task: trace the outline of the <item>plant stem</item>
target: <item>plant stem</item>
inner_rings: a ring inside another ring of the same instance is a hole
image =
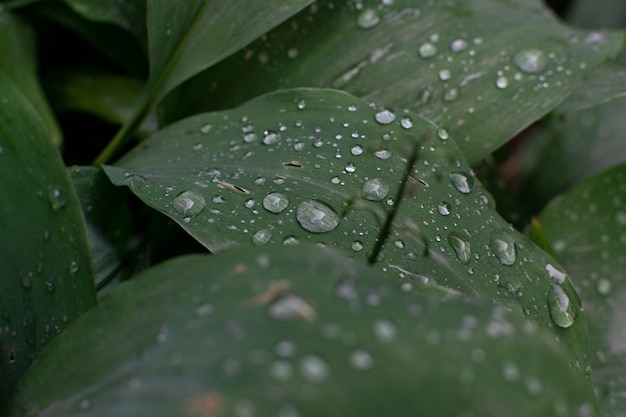
[[[419,152],[419,147],[423,140],[419,140],[414,143],[411,154],[407,163],[407,167],[395,197],[395,205],[389,210],[375,246],[371,254],[368,258],[368,264],[373,265],[376,261],[385,244],[387,238],[391,233],[392,224],[402,199],[406,185],[417,161]]]

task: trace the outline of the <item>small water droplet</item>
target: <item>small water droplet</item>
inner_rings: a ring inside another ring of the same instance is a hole
[[[299,100],[297,103],[297,108],[301,110],[305,109],[306,107],[306,102],[303,100]]]
[[[269,371],[270,376],[274,379],[280,381],[284,381],[290,379],[293,375],[294,372],[292,364],[288,361],[284,360],[276,360],[270,364]]]
[[[360,13],[357,18],[357,25],[362,29],[369,29],[377,25],[380,21],[380,17],[375,9],[367,8]]]
[[[460,192],[466,194],[470,193],[471,189],[473,185],[473,179],[466,174],[461,172],[454,172],[449,175],[449,178],[453,186]]]
[[[352,368],[358,371],[363,371],[368,370],[372,368],[374,364],[374,359],[370,353],[364,349],[360,348],[353,351],[349,356],[349,363]]]
[[[272,232],[266,229],[265,229],[257,231],[254,235],[253,235],[251,239],[254,244],[258,245],[262,245],[266,244],[271,240],[272,236]]]
[[[418,52],[421,57],[427,59],[432,57],[436,55],[437,51],[436,47],[431,43],[430,42],[426,42],[419,47]]]
[[[209,316],[213,311],[214,307],[211,303],[205,302],[198,304],[194,309],[194,313],[193,311],[194,316],[198,318],[203,317]]]
[[[437,131],[437,136],[442,140],[446,140],[449,138],[449,134],[448,133],[445,129],[441,128],[440,127]]]
[[[291,246],[299,244],[299,239],[294,236],[286,236],[283,241],[283,245],[287,246]]]
[[[206,205],[204,197],[198,193],[191,191],[185,191],[180,194],[173,200],[172,204],[175,210],[180,214],[186,217],[192,217],[196,216],[203,210]]]
[[[380,201],[384,199],[388,194],[390,190],[389,185],[379,178],[373,178],[375,179],[368,180],[363,183],[362,192],[362,198],[372,201]]]
[[[383,160],[387,160],[388,159],[392,156],[392,152],[390,150],[386,149],[381,149],[374,152],[374,156],[379,159]]]
[[[446,68],[439,71],[438,76],[441,81],[448,81],[451,77],[451,72],[450,70]]]
[[[277,356],[282,357],[289,357],[293,356],[296,350],[296,346],[294,342],[289,340],[280,340],[276,345],[274,350]]]
[[[449,215],[451,211],[451,207],[449,203],[445,202],[440,202],[437,208],[437,209],[440,214],[445,216]]]
[[[373,331],[375,336],[379,342],[384,344],[393,342],[397,335],[397,328],[395,324],[391,321],[386,319],[380,319],[375,321],[373,327]]]
[[[263,144],[268,145],[273,145],[277,143],[281,140],[281,138],[280,134],[272,131],[264,131],[264,136],[262,140]]]
[[[394,246],[400,249],[404,249],[405,245],[403,241],[399,239],[398,239],[394,241]]]
[[[284,211],[289,205],[289,201],[285,195],[275,192],[273,192],[266,195],[263,200],[263,207],[270,212],[278,214]]]
[[[403,117],[400,121],[401,126],[406,129],[410,129],[414,126],[413,125],[411,118],[407,117]]]
[[[364,150],[362,146],[360,145],[356,145],[351,148],[351,154],[355,156],[359,156],[359,155],[363,154]]]
[[[468,237],[460,233],[456,232],[451,232],[448,237],[447,240],[454,250],[458,260],[463,264],[467,264],[470,262],[472,253],[471,248],[470,242]]]
[[[331,370],[327,363],[321,357],[314,355],[306,355],[300,362],[300,372],[304,380],[311,383],[320,383],[327,379],[330,375]]]
[[[381,110],[375,114],[375,119],[378,123],[386,125],[392,123],[396,118],[396,117],[395,113],[391,112],[392,111],[385,109]]]
[[[50,280],[47,280],[44,285],[45,285],[46,290],[49,292],[53,292],[55,289],[55,285],[54,281]]]
[[[67,201],[64,193],[60,187],[58,186],[49,185],[47,190],[48,192],[48,197],[51,208],[55,211],[59,210],[65,206]]]
[[[518,52],[513,56],[512,60],[515,66],[523,72],[531,74],[541,72],[546,66],[548,62],[548,57],[546,53],[539,49],[533,48],[528,49],[524,49]]]
[[[363,245],[362,242],[358,241],[353,241],[351,244],[351,248],[356,252],[360,251],[363,249]]]
[[[200,127],[200,132],[203,134],[208,134],[212,129],[212,125],[210,124],[206,124]]]
[[[509,83],[507,78],[503,76],[501,76],[496,79],[496,84],[497,88],[502,89],[504,89],[508,87]]]
[[[77,261],[73,260],[71,260],[68,265],[68,273],[69,271],[70,275],[73,275],[79,271],[80,267]]]
[[[513,265],[516,260],[516,250],[515,243],[512,237],[508,232],[501,230],[495,230],[491,236],[491,247],[496,257],[501,264],[506,265]]]
[[[503,363],[501,370],[503,378],[508,382],[512,383],[517,381],[520,376],[520,372],[519,368],[515,362],[507,361]]]
[[[299,204],[296,211],[296,219],[303,229],[313,233],[323,233],[332,231],[340,224],[340,216],[329,206],[317,200],[309,200]]]
[[[597,281],[596,286],[596,291],[601,295],[605,296],[610,294],[611,292],[612,286],[611,282],[607,279],[601,279]]]
[[[352,163],[348,163],[345,168],[345,171],[348,173],[354,173],[356,170],[356,166]]]
[[[315,310],[307,301],[296,295],[291,293],[287,293],[278,297],[268,306],[267,313],[269,317],[275,320],[298,320],[302,319],[307,320],[312,320],[315,316]]]
[[[467,48],[468,44],[466,40],[461,38],[456,38],[458,39],[453,40],[450,45],[450,50],[455,53],[461,52]]]
[[[255,417],[255,408],[253,403],[248,400],[240,400],[234,405],[233,410],[233,417]]]
[[[202,149],[203,148],[203,144],[201,143],[197,143],[195,144],[194,144],[192,148],[194,151],[198,151]]]
[[[558,326],[564,328],[570,327],[574,324],[577,313],[574,309],[569,298],[561,286],[555,283],[550,289],[548,293],[548,303],[551,319]]]
[[[249,143],[251,143],[257,140],[258,137],[256,133],[252,132],[253,133],[246,133],[243,137],[244,142]]]
[[[458,98],[459,94],[459,92],[457,88],[451,88],[447,90],[446,91],[444,95],[444,100],[450,102],[454,101]]]

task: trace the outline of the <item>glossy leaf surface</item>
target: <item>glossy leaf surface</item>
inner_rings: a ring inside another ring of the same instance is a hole
[[[114,184],[128,186],[145,203],[172,218],[212,252],[241,243],[293,245],[303,241],[339,247],[354,257],[374,262],[390,276],[423,283],[435,283],[470,296],[482,296],[522,308],[527,315],[555,332],[580,364],[584,363],[585,327],[577,294],[556,263],[498,216],[487,195],[447,132],[412,113],[370,108],[367,103],[345,93],[332,90],[297,89],[264,96],[230,111],[194,116],[158,132],[120,160],[118,165],[104,167]],[[566,311],[551,310],[555,287],[569,299]],[[383,228],[387,236],[380,254],[375,253]],[[393,209],[395,217],[391,224],[385,223]]]
[[[429,298],[392,282],[376,271],[332,249],[301,246],[235,249],[216,255],[179,258],[156,267],[107,294],[99,305],[54,342],[24,380],[7,417],[60,415],[85,417],[106,415],[193,416],[346,416],[415,415],[416,410],[427,415],[457,416],[469,409],[481,416],[533,416],[594,415],[590,390],[582,376],[573,372],[551,337],[526,321],[522,314],[489,303],[476,305]]]

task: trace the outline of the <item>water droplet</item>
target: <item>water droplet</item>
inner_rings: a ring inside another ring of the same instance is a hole
[[[440,202],[437,208],[439,213],[442,215],[446,216],[450,214],[451,207],[449,203],[445,202]]]
[[[471,189],[473,185],[473,179],[466,174],[461,172],[454,172],[449,175],[450,180],[453,186],[460,192],[466,194],[470,193]]]
[[[213,312],[214,308],[213,304],[206,302],[204,302],[199,304],[194,308],[194,313],[193,311],[194,316],[199,318],[208,316]]]
[[[233,409],[233,413],[234,417],[255,417],[255,411],[254,404],[248,400],[240,400],[234,405]]]
[[[459,261],[464,264],[468,264],[471,259],[471,249],[470,242],[468,237],[460,233],[456,232],[451,232],[448,237],[447,240],[454,250]]]
[[[508,382],[512,383],[518,380],[520,376],[520,372],[519,368],[516,363],[511,361],[508,361],[503,363],[501,371],[504,379]]]
[[[612,287],[611,281],[607,279],[601,279],[597,281],[596,286],[596,291],[601,295],[605,296],[609,294],[610,294]]]
[[[68,272],[72,275],[73,275],[79,271],[80,267],[77,261],[73,260],[71,260],[68,265]]]
[[[200,127],[200,132],[203,134],[208,134],[212,129],[212,125],[210,124],[206,124]]]
[[[65,206],[67,201],[65,195],[60,187],[58,186],[49,185],[47,190],[49,202],[52,209],[56,211],[60,209]]]
[[[355,156],[359,156],[359,155],[363,154],[364,150],[362,146],[358,145],[356,145],[351,148],[351,154]]]
[[[507,78],[503,76],[501,76],[496,79],[496,86],[500,89],[504,89],[508,87],[509,83]]]
[[[269,371],[270,376],[274,379],[280,381],[284,381],[290,379],[294,373],[292,364],[285,360],[276,360],[270,364]]]
[[[525,49],[520,51],[513,56],[512,60],[515,66],[523,72],[531,74],[541,72],[546,66],[548,62],[548,56],[541,49],[532,48],[530,49]]]
[[[345,171],[348,173],[354,173],[356,170],[356,166],[352,163],[348,163],[345,168]]]
[[[278,297],[269,305],[267,313],[270,318],[277,320],[297,320],[301,319],[308,320],[312,320],[315,316],[315,310],[309,303],[300,297],[292,293],[288,293]]]
[[[531,397],[536,397],[541,394],[543,390],[543,386],[540,380],[536,377],[527,377],[524,382],[524,387],[527,394]]]
[[[491,247],[496,257],[501,264],[506,265],[513,265],[516,260],[516,250],[515,243],[512,237],[508,232],[501,230],[495,230],[491,236]]]
[[[442,140],[446,140],[449,138],[449,134],[448,133],[445,129],[439,128],[437,131],[437,136]]]
[[[438,76],[441,81],[446,81],[450,79],[451,77],[451,71],[448,69],[443,69],[439,71]]]
[[[202,149],[203,148],[203,144],[201,143],[198,143],[194,144],[192,148],[193,148],[194,151],[198,151]]]
[[[386,109],[381,110],[375,114],[375,119],[378,123],[386,125],[391,123],[396,119],[396,115],[392,112],[391,111]]]
[[[560,271],[550,264],[546,264],[545,268],[551,278],[554,278],[557,283],[561,284],[565,282],[567,276],[565,273]]]
[[[447,90],[444,95],[444,100],[450,102],[451,102],[457,99],[459,95],[459,92],[457,88],[452,88],[448,90]]]
[[[173,200],[172,204],[175,210],[180,214],[186,217],[192,217],[196,216],[203,210],[206,205],[204,197],[198,193],[191,191],[185,191],[180,194]]]
[[[431,43],[430,42],[426,42],[419,47],[418,52],[421,57],[426,59],[432,57],[436,55],[437,51],[436,47]]]
[[[301,110],[305,109],[306,107],[306,102],[303,100],[299,100],[297,103],[297,108]]]
[[[311,383],[320,383],[329,377],[330,373],[330,368],[324,360],[318,356],[314,355],[306,355],[300,362],[300,372],[304,380]]]
[[[281,140],[281,138],[280,134],[272,131],[265,131],[264,134],[262,141],[265,145],[273,145],[277,143]]]
[[[362,250],[363,249],[363,245],[362,242],[358,241],[353,241],[351,245],[352,250],[353,250],[357,252]]]
[[[360,348],[353,351],[349,356],[349,363],[352,368],[359,371],[363,371],[368,370],[372,368],[374,364],[374,360],[370,353],[364,349]]]
[[[403,241],[399,239],[394,241],[394,246],[395,246],[400,249],[404,249],[405,245]]]
[[[380,22],[380,18],[376,10],[371,8],[367,8],[360,13],[357,18],[357,25],[362,29],[369,29],[375,26]]]
[[[252,132],[253,133],[249,133],[245,134],[243,138],[245,143],[251,143],[255,141],[258,137],[257,138],[257,134]]]
[[[363,183],[362,192],[362,198],[372,201],[380,201],[384,199],[388,194],[390,190],[389,185],[379,178],[373,178],[375,179],[368,180]]]
[[[408,117],[403,117],[400,121],[401,126],[406,129],[409,129],[413,127],[413,125],[412,120]]]
[[[392,155],[392,152],[387,149],[382,149],[374,152],[374,156],[378,158],[378,159],[385,160],[389,159]]]
[[[332,231],[339,225],[340,219],[339,215],[329,206],[317,200],[309,200],[299,204],[296,211],[296,219],[303,229],[313,233],[323,233]]]
[[[55,285],[54,281],[50,280],[47,280],[44,285],[45,285],[46,290],[49,292],[53,292],[55,289]]]
[[[294,236],[286,236],[283,241],[283,245],[290,246],[296,245],[299,244],[299,240]]]
[[[285,195],[275,192],[273,192],[266,195],[263,200],[263,207],[267,210],[273,213],[278,214],[284,211],[289,205],[289,201]]]
[[[375,321],[373,327],[373,331],[375,336],[379,342],[384,344],[393,342],[397,335],[397,328],[395,324],[391,321],[386,319],[380,319]]]
[[[257,231],[254,235],[253,235],[251,239],[254,244],[258,245],[262,245],[266,244],[271,240],[272,236],[272,232],[266,229],[265,229]]]
[[[551,318],[556,325],[563,328],[568,328],[574,324],[577,312],[574,309],[569,298],[561,286],[554,284],[548,292],[548,304]]]
[[[458,39],[453,40],[450,45],[450,50],[455,53],[461,52],[467,48],[468,44],[466,40],[461,38],[456,38]]]

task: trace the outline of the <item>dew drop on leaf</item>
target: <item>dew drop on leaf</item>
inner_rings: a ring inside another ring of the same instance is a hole
[[[363,371],[368,370],[372,368],[374,364],[374,359],[370,353],[366,349],[359,348],[350,353],[349,358],[349,363],[351,367],[355,370],[359,371]]]
[[[389,110],[385,109],[384,109],[382,110],[381,110],[375,114],[375,120],[379,123],[384,125],[392,123],[396,118],[395,114]]]
[[[420,57],[425,58],[425,59],[430,58],[436,55],[437,51],[436,47],[431,43],[430,42],[426,42],[419,47],[418,52],[420,56]]]
[[[251,239],[254,244],[259,245],[263,245],[268,243],[271,239],[272,235],[271,231],[270,231],[266,229],[262,229],[264,230],[260,230],[253,234]]]
[[[206,205],[204,197],[198,193],[191,191],[185,191],[175,197],[172,203],[175,210],[180,214],[186,217],[193,217],[199,214],[203,210]]]
[[[262,141],[264,145],[273,145],[279,142],[281,138],[280,134],[275,132],[269,131],[265,131],[264,134]]]
[[[363,249],[363,245],[362,242],[358,241],[353,241],[351,244],[351,249],[356,252],[360,251]]]
[[[400,123],[403,128],[408,129],[412,128],[413,126],[412,120],[408,117],[405,117],[401,119]]]
[[[512,237],[508,232],[501,230],[495,230],[491,236],[491,246],[492,250],[499,262],[503,265],[513,265],[516,260],[516,249],[514,241]]]
[[[550,289],[548,293],[548,305],[551,318],[556,325],[562,328],[568,328],[574,324],[577,312],[574,309],[569,298],[561,286],[555,283]]]
[[[508,79],[506,77],[502,76],[501,76],[496,79],[496,84],[497,88],[502,89],[504,89],[508,87],[509,83]]]
[[[271,303],[267,309],[267,313],[269,317],[275,320],[299,320],[297,319],[312,320],[315,316],[315,311],[309,303],[297,295],[289,293],[280,296]]]
[[[449,175],[450,180],[453,186],[460,192],[466,194],[470,193],[473,185],[473,179],[466,174],[461,172],[454,172]]]
[[[601,279],[597,281],[596,286],[596,291],[597,291],[599,295],[601,295],[605,296],[610,294],[612,287],[611,281],[607,279]]]
[[[363,183],[362,192],[362,198],[372,201],[380,201],[384,199],[388,194],[390,190],[389,185],[379,178],[373,178],[375,179],[368,180]]]
[[[49,185],[47,190],[48,198],[51,208],[55,211],[59,210],[65,206],[67,201],[65,195],[60,187],[58,186]]]
[[[300,372],[304,380],[311,383],[321,383],[329,377],[331,372],[330,368],[324,359],[316,355],[306,355],[300,362]]]
[[[468,44],[466,40],[461,38],[456,38],[458,39],[453,40],[450,45],[450,50],[455,53],[457,53],[461,52],[467,48]]]
[[[376,10],[371,8],[367,8],[360,13],[357,18],[357,25],[362,29],[369,29],[375,26],[380,22],[380,18]]]
[[[445,216],[449,215],[451,211],[451,207],[449,203],[445,202],[441,202],[440,204],[439,202],[437,209],[440,214]]]
[[[391,321],[386,319],[380,319],[375,321],[373,327],[373,331],[375,336],[379,342],[385,344],[390,343],[394,341],[397,335],[397,328],[395,324]]]
[[[364,150],[362,146],[360,145],[356,145],[351,148],[351,154],[355,156],[359,156],[359,155],[363,154]]]
[[[471,255],[472,255],[470,242],[468,237],[460,233],[456,232],[451,232],[448,236],[447,240],[452,247],[455,253],[457,258],[461,263],[466,264],[471,260]]]
[[[285,195],[275,192],[273,192],[266,195],[263,200],[263,207],[268,211],[272,213],[278,214],[284,211],[289,205],[289,201]]]
[[[532,74],[540,72],[547,66],[548,58],[545,52],[539,49],[533,48],[529,49],[524,49],[518,52],[513,56],[512,60],[515,66],[523,72]]]
[[[308,200],[299,204],[296,211],[296,219],[303,229],[313,233],[323,233],[332,231],[340,224],[340,216],[329,206],[317,200]]]
[[[385,160],[389,159],[392,155],[391,151],[390,151],[387,149],[381,149],[374,152],[374,156],[379,159],[384,160]]]

